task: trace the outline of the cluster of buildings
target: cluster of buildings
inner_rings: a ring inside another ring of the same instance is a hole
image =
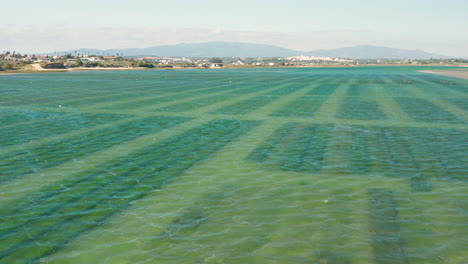
[[[117,57],[111,56],[104,56],[82,55],[74,55],[70,54],[66,55],[46,55],[24,54],[24,55],[13,53],[8,52],[0,53],[1,60],[10,61],[21,61],[34,63],[51,62],[55,60],[65,60],[68,62],[73,62],[79,59],[83,62],[101,62],[105,60],[113,60]]]
[[[78,54],[52,55],[19,54],[17,53],[4,52],[0,54],[0,60],[34,63],[51,63],[56,62],[63,63],[67,66],[76,64],[78,60],[89,65],[101,63],[109,64],[109,62],[122,61],[129,63],[142,62],[159,65],[159,67],[172,67],[172,65],[186,67],[195,67],[220,68],[226,65],[240,66],[240,67],[249,65],[258,66],[274,66],[278,65],[287,66],[297,66],[319,63],[334,64],[342,63],[347,64],[355,61],[352,60],[327,57],[305,56],[306,55],[286,57],[266,58],[224,58],[218,61],[205,58],[168,57],[144,56],[133,58],[126,58],[114,56],[110,56]]]
[[[202,63],[208,61],[207,59],[199,59],[180,57],[170,57],[164,56],[166,57],[160,57],[146,56],[144,57],[138,57],[134,59],[137,61],[145,61],[157,63],[162,64],[177,64],[184,63],[193,64]]]
[[[31,55],[24,55],[7,52],[3,52],[5,53],[1,53],[0,56],[3,59],[1,60],[10,61],[32,61],[46,59],[46,56],[37,56],[33,54]]]
[[[177,65],[184,64],[186,68],[187,67],[201,67],[216,68],[220,68],[224,66],[224,64],[219,62],[217,63],[210,62],[208,59],[195,59],[193,58],[191,59],[183,57],[182,58],[178,57],[156,57],[146,56],[144,57],[139,57],[134,59],[137,61],[143,61],[155,63],[165,65]]]
[[[139,57],[134,59],[137,61],[143,61],[152,62],[156,63],[169,65],[170,64],[189,63],[196,63],[196,61],[191,59],[186,58],[166,57],[158,57],[147,56],[143,57]]]
[[[324,57],[308,56],[303,55],[299,56],[295,56],[280,58],[278,60],[292,61],[295,62],[295,61],[300,62],[312,61],[319,62],[331,62],[346,63],[353,62],[353,60],[344,59],[338,58]]]

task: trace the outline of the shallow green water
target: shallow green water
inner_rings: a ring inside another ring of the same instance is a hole
[[[0,263],[386,263],[467,263],[468,203],[467,199],[468,155],[467,121],[468,80],[418,73],[421,68],[378,68],[289,69],[85,72],[0,76]]]

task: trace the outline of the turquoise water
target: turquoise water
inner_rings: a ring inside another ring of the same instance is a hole
[[[468,155],[467,121],[468,117],[468,80],[419,73],[422,68],[369,67],[358,68],[121,71],[60,73],[0,76],[0,263],[345,263],[467,263],[468,207],[467,195]]]

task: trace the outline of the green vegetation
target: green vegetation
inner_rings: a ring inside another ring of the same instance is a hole
[[[79,67],[83,66],[83,61],[82,63],[81,59],[77,59],[74,65],[74,67]]]
[[[64,64],[62,63],[45,63],[47,64],[42,64],[41,67],[45,69],[64,69],[66,68]]]
[[[271,68],[280,67],[284,68],[293,67],[346,67],[350,66],[389,65],[410,65],[415,66],[419,65],[442,66],[459,66],[468,65],[468,61],[463,59],[442,59],[420,60],[388,60],[384,59],[374,60],[346,60],[329,58],[324,60],[299,61],[292,59],[278,57],[264,58],[233,58],[229,57],[223,58],[216,57],[210,58],[189,58],[167,57],[125,57],[120,54],[115,54],[99,55],[71,53],[62,55],[31,55],[8,52],[0,53],[0,70],[24,72],[27,71],[35,72],[35,69],[27,66],[28,64],[39,63],[62,63],[68,68],[146,68],[150,69],[157,68],[161,69],[176,68],[209,68],[211,64],[222,64],[226,68]]]
[[[133,61],[132,66],[136,67],[151,68],[155,68],[155,65],[154,64],[143,61],[138,61],[140,62],[134,62]]]
[[[223,60],[222,59],[217,57],[214,57],[210,59],[209,62],[212,63],[223,63]]]
[[[86,62],[88,63],[84,63],[83,66],[84,67],[91,67],[89,68],[96,67],[102,67],[103,65],[102,63],[98,62]]]

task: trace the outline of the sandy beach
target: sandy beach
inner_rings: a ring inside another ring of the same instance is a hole
[[[44,69],[38,64],[33,64],[26,68],[21,70],[17,70],[12,72],[0,72],[0,75],[5,75],[26,74],[35,73],[58,72],[88,71],[104,71],[127,70],[148,70],[148,68],[140,67],[95,67],[91,68],[85,67],[81,67],[61,69]],[[418,71],[425,73],[440,75],[465,79],[468,79],[468,70],[462,69],[464,70],[424,70]],[[293,68],[319,68],[340,67],[345,67],[342,65],[335,66],[327,65],[314,65],[310,66],[298,66]],[[225,69],[253,68],[260,68],[254,66],[252,67],[236,67],[226,66]],[[269,67],[267,68],[292,68],[294,67]],[[173,67],[172,69],[187,69],[182,67]],[[351,66],[354,67],[368,67],[372,65],[367,65],[365,66]],[[151,70],[161,69],[165,69],[163,68],[155,68]],[[386,66],[384,65],[377,65],[380,66]],[[399,66],[402,67],[408,67],[406,66]],[[199,69],[204,69],[202,68],[196,68]],[[259,67],[264,68],[266,67]]]
[[[468,81],[468,70],[455,70],[451,71],[447,70],[424,70],[419,72],[441,75],[450,77],[454,77],[458,78],[467,79]]]
[[[0,72],[0,75],[11,75],[20,74],[18,73],[4,73]]]
[[[62,72],[83,71],[101,71],[122,70],[142,70],[147,68],[135,67],[92,67],[94,68],[82,67],[71,68],[61,69],[46,69],[42,68],[39,64],[31,64],[33,65],[29,65],[29,67],[11,72],[0,72],[0,75],[9,75],[24,74],[37,73],[58,72]]]

